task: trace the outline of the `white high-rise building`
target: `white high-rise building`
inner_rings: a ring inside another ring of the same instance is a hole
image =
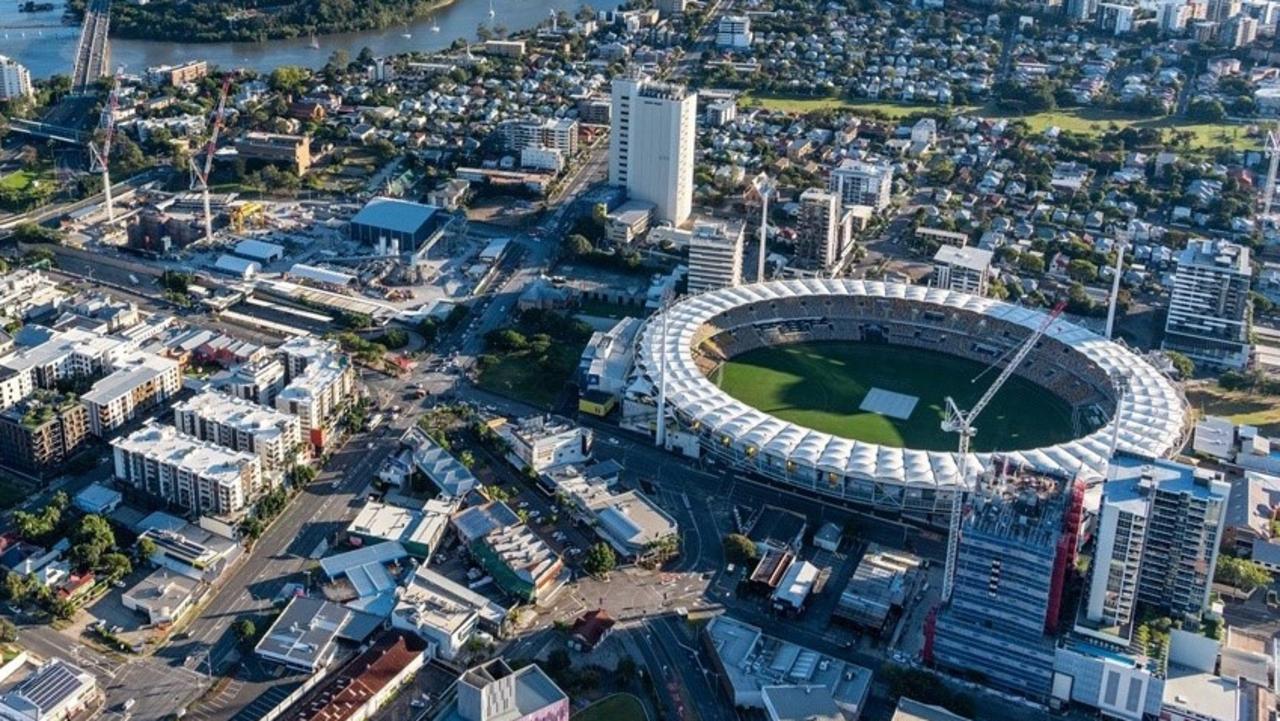
[[[29,72],[25,66],[6,56],[0,54],[0,100],[8,100],[31,96],[32,90]]]
[[[829,182],[829,189],[839,195],[845,205],[864,205],[873,207],[877,211],[883,210],[889,205],[891,198],[893,175],[893,167],[886,163],[874,163],[847,158],[832,170]]]
[[[738,49],[750,47],[753,37],[749,15],[725,15],[720,18],[717,28],[716,43],[717,47]]]
[[[1230,486],[1219,473],[1165,460],[1154,461],[1124,456],[1114,460],[1104,489],[1086,612],[1089,621],[1122,630],[1135,619],[1135,606],[1140,602],[1167,613],[1197,616],[1208,608],[1209,596],[1225,520]]]
[[[695,224],[689,244],[689,259],[688,292],[697,293],[741,284],[744,244],[744,226],[740,224],[731,225],[723,222],[699,222]]]
[[[681,225],[689,218],[692,205],[697,96],[683,87],[639,78],[620,78],[612,82],[612,94],[609,182],[624,187],[629,198],[655,204],[655,220]]]
[[[842,235],[840,224],[842,214],[840,198],[834,193],[815,188],[810,188],[801,193],[796,246],[796,258],[821,270],[828,270],[836,264],[841,256]]]
[[[1201,239],[1190,241],[1178,258],[1162,348],[1183,353],[1197,363],[1215,368],[1244,368],[1249,362],[1250,291],[1251,271],[1249,249],[1227,241]]]

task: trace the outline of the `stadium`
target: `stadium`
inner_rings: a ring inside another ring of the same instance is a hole
[[[725,288],[684,299],[648,321],[637,350],[638,383],[633,384],[630,426],[652,425],[660,378],[665,371],[669,447],[699,446],[702,452],[771,480],[860,505],[913,514],[946,513],[960,477],[956,435],[941,432],[942,399],[951,395],[964,409],[993,382],[1000,366],[1048,319],[1042,312],[964,293],[920,286],[840,279],[800,279]],[[1188,426],[1186,401],[1171,380],[1132,351],[1068,321],[1056,319],[977,421],[969,469],[991,471],[1001,462],[1053,474],[1100,478],[1112,449],[1152,458],[1172,455],[1183,446]],[[650,403],[648,422],[640,421],[636,408]]]

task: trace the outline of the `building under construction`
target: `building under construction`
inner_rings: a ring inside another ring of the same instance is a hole
[[[1044,475],[1008,473],[989,474],[980,479],[983,490],[975,494],[962,525],[952,597],[949,604],[932,614],[926,625],[925,660],[959,675],[981,674],[984,684],[1033,699],[1046,700],[1051,694],[1057,628],[1068,574],[1073,572],[1083,514],[1084,483]]]

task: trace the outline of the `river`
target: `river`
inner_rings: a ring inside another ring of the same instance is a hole
[[[353,59],[364,46],[379,55],[444,49],[458,38],[474,39],[479,25],[494,22],[514,31],[530,28],[549,18],[551,11],[577,12],[582,0],[492,0],[495,19],[490,20],[487,0],[457,0],[452,4],[406,25],[383,30],[318,36],[319,49],[311,48],[309,38],[251,43],[178,44],[180,43],[111,39],[112,66],[123,66],[127,73],[142,73],[147,67],[201,58],[223,68],[238,67],[267,71],[280,65],[322,66],[334,50],[345,49]],[[71,73],[79,28],[61,24],[62,9],[41,13],[19,13],[17,0],[0,0],[0,55],[7,55],[27,66],[34,78]],[[594,0],[591,6],[608,10],[620,5],[622,0]]]

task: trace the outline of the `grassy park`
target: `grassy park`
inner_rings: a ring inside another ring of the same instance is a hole
[[[1255,425],[1265,436],[1280,433],[1280,397],[1263,395],[1249,390],[1239,391],[1228,391],[1213,383],[1200,383],[1188,387],[1186,391],[1188,402],[1196,412],[1202,416],[1222,416],[1237,424]]]
[[[828,342],[761,348],[736,356],[721,366],[713,378],[728,395],[789,422],[847,438],[891,446],[940,451],[955,450],[956,436],[941,429],[946,397],[950,394],[962,408],[969,408],[995,378],[979,362],[924,350],[881,344],[846,342]],[[972,448],[982,451],[1026,449],[1067,441],[1073,436],[1069,405],[1029,381],[1016,376],[1010,379],[979,418]],[[919,400],[905,421],[860,409],[863,400],[872,387],[915,397]]]
[[[631,694],[620,693],[608,696],[596,702],[574,715],[571,721],[647,721],[647,714],[641,702]]]
[[[1199,123],[1172,117],[1152,117],[1087,107],[1065,108],[1031,114],[1019,114],[1002,111],[992,106],[941,106],[930,104],[907,104],[884,101],[852,100],[839,97],[803,97],[750,93],[745,96],[747,104],[756,104],[767,109],[798,114],[830,109],[846,109],[855,112],[877,113],[891,120],[897,120],[921,113],[946,114],[975,114],[983,117],[1017,119],[1025,121],[1033,132],[1042,132],[1054,126],[1068,133],[1097,134],[1112,128],[1134,127],[1187,132],[1193,134],[1192,147],[1199,148],[1230,146],[1239,149],[1262,149],[1261,138],[1246,136],[1245,126],[1226,123]]]

